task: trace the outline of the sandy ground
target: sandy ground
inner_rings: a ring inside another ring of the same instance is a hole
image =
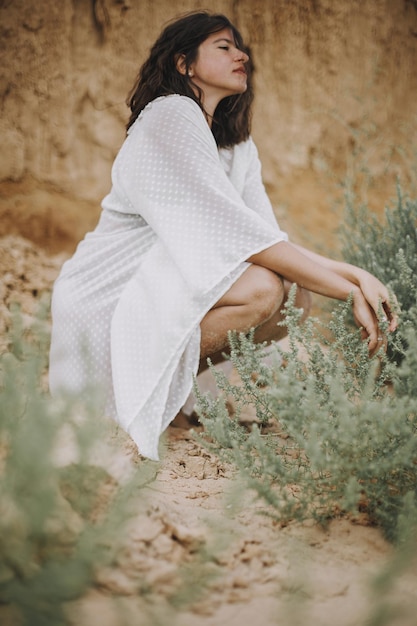
[[[365,519],[337,519],[324,530],[311,523],[290,523],[283,528],[269,517],[261,514],[262,506],[237,487],[233,470],[203,449],[188,428],[169,427],[165,437],[165,451],[161,464],[153,464],[155,477],[140,493],[136,513],[130,521],[113,566],[97,572],[95,585],[85,596],[67,607],[69,622],[75,626],[144,626],[149,624],[188,626],[250,626],[292,626],[304,624],[315,626],[363,626],[367,625],[415,626],[417,622],[417,572],[409,572],[380,592],[373,590],[373,580],[392,556],[392,549],[378,530],[367,525]],[[1,302],[0,316],[3,334],[8,322],[7,308],[12,301],[19,301],[25,314],[30,317],[35,311],[42,293],[49,289],[65,257],[49,257],[31,243],[19,237],[9,236],[0,240]],[[112,437],[115,450],[111,456],[104,450],[97,453],[96,463],[103,466],[117,482],[130,467],[143,465],[130,438],[114,428]],[[167,601],[182,579],[186,601],[175,608]],[[371,622],[382,602],[388,603],[382,619]],[[209,564],[203,560],[201,554],[210,554]],[[62,462],[68,452],[63,443]],[[388,605],[396,607],[392,615],[388,611]]]

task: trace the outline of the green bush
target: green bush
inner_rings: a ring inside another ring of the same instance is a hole
[[[89,460],[91,452],[99,441],[111,442],[103,421],[94,419],[89,408],[75,400],[64,402],[52,401],[43,382],[46,373],[49,338],[42,321],[38,320],[30,329],[24,329],[21,316],[16,314],[8,350],[0,357],[0,605],[12,606],[18,616],[18,623],[39,626],[58,626],[65,623],[64,603],[82,596],[93,583],[96,569],[111,562],[118,545],[117,538],[122,536],[124,525],[131,517],[132,498],[144,484],[154,477],[155,467],[145,464],[119,483],[102,468]],[[103,487],[109,495],[107,507],[98,506],[97,495]],[[70,446],[70,461],[64,464],[60,458],[62,443]]]
[[[370,521],[380,525],[389,538],[395,540],[404,509],[416,511],[417,463],[417,381],[409,373],[416,369],[417,337],[414,329],[407,329],[407,347],[401,366],[395,367],[382,352],[371,358],[358,330],[350,330],[346,322],[351,303],[339,304],[323,333],[317,320],[311,319],[299,326],[301,311],[294,308],[294,291],[287,305],[286,323],[290,340],[290,349],[283,353],[276,346],[276,357],[271,364],[265,362],[265,347],[254,344],[251,336],[230,335],[231,359],[241,379],[238,385],[233,385],[222,375],[212,370],[223,393],[215,400],[196,391],[201,421],[206,428],[202,438],[208,446],[226,460],[235,463],[247,486],[267,503],[266,511],[284,523],[290,519],[313,518],[321,522],[341,514],[366,512]],[[257,418],[250,431],[239,422],[239,414],[246,404],[253,405]],[[230,419],[228,408],[232,397],[235,408],[235,419]],[[305,356],[300,359],[300,346]]]
[[[403,196],[400,186],[398,184],[396,205],[385,210],[385,219],[381,221],[363,205],[356,209],[354,196],[346,194],[346,218],[341,229],[342,251],[344,259],[367,270],[376,276],[396,294],[401,310],[401,326],[397,342],[390,346],[389,352],[398,363],[401,359],[406,343],[405,336],[408,328],[417,328],[417,202]]]

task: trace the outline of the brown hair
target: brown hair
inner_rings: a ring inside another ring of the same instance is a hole
[[[188,14],[168,24],[151,49],[149,57],[141,67],[134,86],[127,99],[127,103],[131,110],[131,115],[127,125],[128,130],[145,106],[151,101],[160,96],[172,94],[178,94],[190,97],[204,110],[201,99],[201,91],[192,81],[188,74],[188,69],[197,57],[199,46],[208,36],[225,28],[230,28],[233,34],[236,46],[248,53],[247,49],[239,32],[225,16],[220,14],[211,14],[205,10]],[[229,147],[247,139],[250,133],[251,109],[253,98],[252,73],[254,68],[250,59],[246,64],[248,79],[245,93],[225,97],[218,105],[213,116],[212,132],[219,147]],[[179,55],[183,55],[186,69],[184,75],[177,70],[176,61]]]

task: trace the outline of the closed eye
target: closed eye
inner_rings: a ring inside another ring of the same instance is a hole
[[[219,49],[228,50],[229,50],[229,46],[219,46]]]

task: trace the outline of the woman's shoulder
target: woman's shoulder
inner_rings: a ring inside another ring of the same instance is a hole
[[[166,95],[160,96],[149,102],[146,106],[144,110],[159,109],[161,110],[166,109],[175,110],[173,109],[195,111],[202,113],[202,112],[200,107],[195,100],[188,96],[174,93]]]
[[[178,94],[170,94],[157,97],[148,103],[141,112],[136,121],[129,130],[128,133],[136,126],[139,121],[144,119],[160,121],[164,120],[178,123],[181,119],[200,123],[205,120],[202,111],[198,104],[190,97]]]

